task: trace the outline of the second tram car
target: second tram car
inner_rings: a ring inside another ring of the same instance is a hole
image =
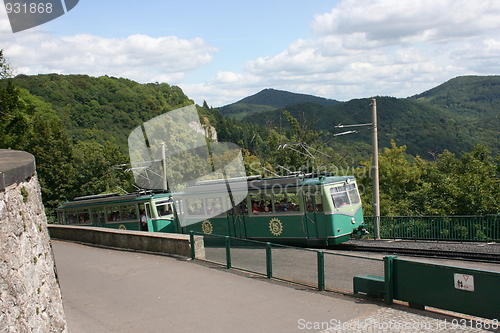
[[[224,185],[224,181],[201,185],[198,191],[196,185],[182,193],[142,193],[124,195],[110,194],[80,197],[58,208],[58,216],[60,224],[84,225],[137,230],[144,230],[141,225],[141,218],[147,222],[147,230],[152,232],[185,233],[192,231],[208,234],[224,235],[298,246],[326,247],[348,241],[353,232],[361,232],[363,225],[363,217],[362,206],[355,178],[351,176],[324,176],[285,177],[249,180],[247,191],[233,191],[230,196],[219,195],[217,189]]]

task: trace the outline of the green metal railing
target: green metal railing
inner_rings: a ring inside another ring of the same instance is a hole
[[[218,235],[191,232],[192,260],[196,259],[195,242],[195,237],[203,236],[204,246],[204,259],[197,259],[215,263],[230,269],[234,268],[258,274],[267,278],[291,282],[315,288],[321,291],[328,290],[346,293],[353,293],[353,280],[361,281],[376,278],[381,288],[371,295],[371,289],[358,288],[357,292],[364,293],[369,296],[382,297],[388,305],[396,299],[421,307],[428,306],[491,319],[498,328],[498,309],[500,305],[500,291],[496,287],[500,282],[500,273],[481,270],[400,259],[395,256],[388,256],[383,259],[378,259],[299,248],[271,243]],[[457,217],[448,222],[443,216],[441,220],[430,218],[416,221],[409,217],[391,217],[392,220],[401,218],[401,225],[408,227],[419,226],[413,230],[402,231],[400,226],[391,229],[401,231],[398,237],[431,237],[436,234],[420,231],[426,224],[440,227],[444,229],[456,226],[465,227],[475,227],[481,219],[473,223],[475,217],[468,217],[464,221]],[[449,233],[450,237],[463,237],[466,232]],[[469,281],[467,288],[457,282],[457,278]]]
[[[383,260],[347,254],[342,254],[301,248],[271,243],[218,235],[191,232],[192,251],[191,255],[194,260],[196,255],[193,244],[195,235],[203,235],[204,243],[205,261],[216,263],[230,269],[235,268],[264,276],[270,279],[275,279],[290,282],[315,288],[321,291],[326,290],[334,290],[352,294],[353,277],[357,275],[384,275],[384,267]]]
[[[487,215],[483,216],[384,216],[380,217],[380,238],[416,239],[414,240],[436,240],[459,241],[500,241],[500,215]],[[364,217],[365,223],[370,234],[370,237],[374,235],[374,217]]]

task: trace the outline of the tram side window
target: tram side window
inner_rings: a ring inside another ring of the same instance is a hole
[[[252,205],[251,210],[252,214],[255,215],[264,213],[268,213],[272,212],[273,208],[272,203],[272,199],[271,195],[267,194],[262,194],[260,195],[250,195],[251,205]]]
[[[186,202],[188,215],[205,215],[205,209],[203,201],[201,198],[189,198],[191,199],[186,199]]]
[[[214,197],[212,198],[205,198],[205,207],[207,207],[207,213],[214,216],[218,215],[224,212],[223,208],[222,199],[221,197]]]
[[[105,222],[105,213],[104,208],[92,208],[91,213],[92,211],[92,219],[94,223],[100,224],[104,224]]]
[[[119,207],[120,214],[121,220],[127,221],[128,220],[135,220],[137,219],[135,205],[124,205]]]
[[[336,208],[340,208],[344,206],[350,205],[349,198],[347,192],[346,185],[341,185],[343,186],[334,187],[330,189],[330,193],[334,204]]]
[[[89,214],[87,210],[83,210],[81,211],[69,211],[65,213],[66,223],[69,224],[90,224],[90,219]]]
[[[111,222],[113,221],[117,221],[121,218],[120,217],[119,211],[116,210],[115,211],[116,207],[108,207],[106,210],[107,221]]]
[[[273,199],[274,197],[274,211],[279,213],[280,212],[289,212],[300,211],[299,201],[298,194],[293,192],[288,192],[286,193],[282,193],[274,194]]]
[[[314,191],[309,191],[305,192],[305,201],[307,212],[311,213],[316,211],[317,212],[323,212],[323,207],[322,192],[319,190],[312,190]]]
[[[351,204],[356,204],[360,203],[360,198],[355,184],[349,184],[346,186],[348,193],[348,195],[350,199]]]

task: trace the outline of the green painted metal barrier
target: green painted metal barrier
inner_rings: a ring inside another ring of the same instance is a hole
[[[395,256],[385,257],[382,264],[382,260],[294,247],[217,235],[208,235],[192,232],[190,241],[194,242],[194,235],[204,235],[206,261],[216,262],[228,268],[236,268],[260,274],[268,278],[273,278],[314,287],[320,290],[347,290],[343,281],[350,278],[350,286],[354,286],[354,293],[363,292],[378,297],[383,297],[386,303],[390,304],[395,300],[407,301],[413,306],[423,308],[427,306],[490,319],[498,326],[500,318],[500,273],[482,270],[435,264],[400,259]],[[195,246],[191,246],[191,257],[196,259]],[[377,270],[381,265],[383,270]],[[372,269],[366,270],[371,265]]]
[[[352,276],[363,274],[383,274],[383,261],[379,259],[365,258],[360,256],[341,254],[295,247],[278,244],[211,234],[206,234],[191,232],[191,239],[194,240],[194,235],[202,235],[204,239],[205,260],[222,265],[229,269],[233,268],[260,274],[270,279],[277,279],[316,288],[321,291],[326,290],[342,291],[349,293],[352,287]],[[191,247],[191,257],[196,258],[195,248]]]
[[[325,290],[325,272],[324,255],[323,251],[317,251],[317,260],[318,280],[318,290],[323,291]]]
[[[391,281],[386,280],[386,303],[391,303],[395,299],[408,302],[417,307],[427,306],[495,320],[497,324],[500,319],[500,273],[496,272],[420,262],[395,258],[389,260],[392,272],[389,276]]]
[[[272,246],[270,242],[267,242],[266,245],[266,274],[268,279],[272,279],[273,275],[272,266]]]
[[[466,241],[500,241],[500,215],[487,215],[483,216],[384,216],[380,217],[380,234],[382,238],[412,239],[427,240]],[[374,235],[374,221],[373,217],[364,217],[370,235]]]

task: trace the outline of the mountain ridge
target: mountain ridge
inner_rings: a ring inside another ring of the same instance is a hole
[[[315,103],[323,106],[327,106],[339,103],[339,101],[311,95],[291,92],[269,88],[266,88],[255,94],[244,98],[236,102],[217,108],[222,114],[235,117],[235,119],[241,120],[244,116],[248,116],[255,113],[272,111],[286,106],[301,103]]]

